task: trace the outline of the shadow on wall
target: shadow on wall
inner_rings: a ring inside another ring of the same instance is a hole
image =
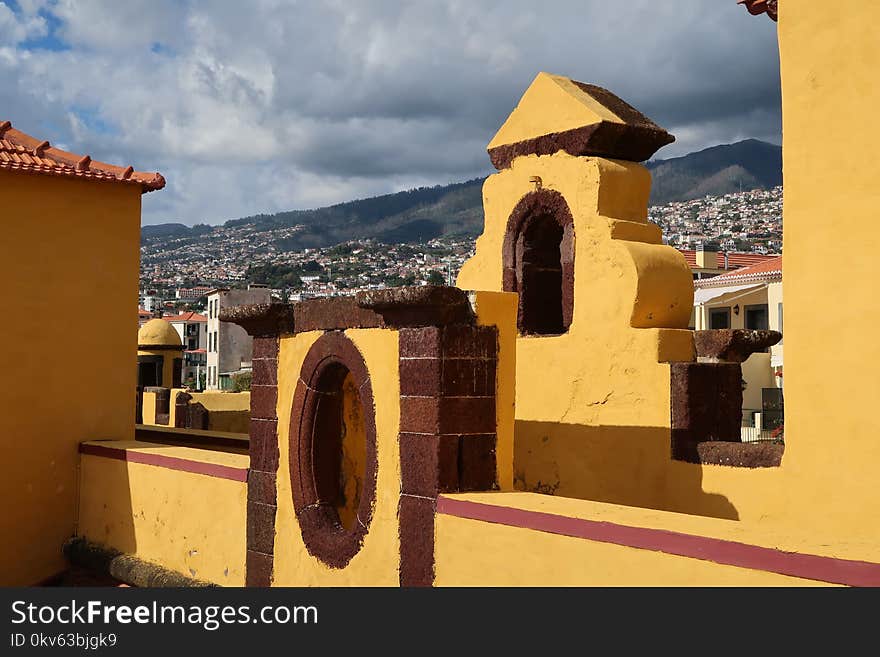
[[[739,514],[731,502],[722,495],[706,493],[702,488],[702,465],[673,461],[670,456],[670,429],[661,427],[593,426],[549,422],[516,420],[514,466],[516,489],[573,498],[719,518],[738,520]]]

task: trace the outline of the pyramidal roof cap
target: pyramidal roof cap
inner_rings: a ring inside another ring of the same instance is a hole
[[[606,89],[541,71],[528,88],[517,105],[488,146],[488,151],[493,164],[499,170],[509,167],[515,158],[522,155],[547,155],[562,151],[575,156],[591,155],[640,162],[649,159],[659,148],[674,141],[674,137],[636,109]]]

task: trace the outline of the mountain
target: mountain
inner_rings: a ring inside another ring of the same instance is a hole
[[[253,226],[257,231],[300,225],[303,229],[284,239],[286,250],[329,246],[353,239],[372,238],[388,243],[420,242],[441,236],[476,235],[482,231],[483,219],[481,190],[484,179],[480,178],[460,183],[416,189],[343,203],[313,210],[300,210],[258,215],[227,221],[223,227],[230,228]],[[189,229],[181,224],[142,226],[142,242],[150,238],[189,237],[197,227]]]
[[[442,236],[476,236],[482,231],[483,219],[481,189],[484,178],[442,186],[426,187],[349,202],[312,210],[297,210],[271,214],[263,214],[227,221],[224,228],[252,227],[257,231],[296,226],[303,228],[282,239],[284,251],[329,246],[354,239],[373,238],[386,243],[419,242]],[[678,158],[651,161],[646,164],[653,174],[652,205],[760,188],[772,188],[782,184],[781,147],[755,140],[746,140],[735,144],[716,146]],[[142,241],[172,238],[194,237],[213,230],[211,226],[199,225],[190,228],[178,223],[142,226]]]
[[[718,196],[735,192],[762,188],[767,189],[782,185],[782,147],[756,140],[750,139],[733,144],[716,146],[678,158],[649,161],[646,166],[651,170],[653,179],[651,203],[656,204],[701,198],[708,195]]]

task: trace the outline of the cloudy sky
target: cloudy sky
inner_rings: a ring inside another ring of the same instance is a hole
[[[419,186],[465,180],[491,171],[485,147],[537,72],[545,70],[609,88],[675,134],[678,140],[657,155],[671,157],[716,144],[752,137],[780,143],[779,82],[775,24],[765,17],[752,17],[732,0],[408,0],[0,0],[0,120],[63,148],[166,175],[168,187],[144,197],[144,223],[215,223],[249,214],[312,207]]]

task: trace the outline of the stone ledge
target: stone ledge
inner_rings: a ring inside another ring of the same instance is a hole
[[[776,344],[782,339],[782,335],[779,331],[765,330],[733,329],[715,329],[694,331],[694,341],[697,357],[708,361],[715,362],[721,361],[735,363],[744,362],[751,354]]]
[[[707,465],[718,465],[749,468],[780,467],[785,444],[773,442],[744,443],[715,441],[698,443],[696,447],[699,458],[699,463]]]
[[[262,337],[275,336],[285,333],[292,333],[294,328],[293,308],[291,304],[281,303],[273,303],[269,304],[253,304],[233,306],[221,309],[219,321],[234,323],[242,327],[253,337]]]

